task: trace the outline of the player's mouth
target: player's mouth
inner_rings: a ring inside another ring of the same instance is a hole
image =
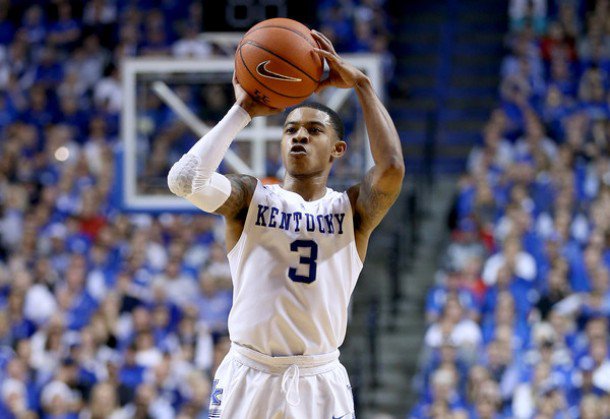
[[[292,155],[306,155],[307,153],[307,149],[302,145],[298,144],[291,146],[290,153]]]

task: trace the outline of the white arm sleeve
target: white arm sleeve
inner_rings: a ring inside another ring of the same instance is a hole
[[[248,113],[238,105],[234,105],[220,122],[205,135],[177,162],[172,167],[168,175],[168,185],[172,193],[185,198],[204,211],[213,212],[223,204],[231,194],[231,182],[224,176],[215,172],[236,135],[249,123],[251,119]]]

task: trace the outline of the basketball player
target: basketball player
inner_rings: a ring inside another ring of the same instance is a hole
[[[297,107],[287,115],[281,142],[282,158],[287,172],[281,185],[264,186],[257,178],[245,175],[222,175],[215,172],[234,137],[256,116],[273,114],[279,111],[256,102],[234,81],[236,103],[224,118],[173,166],[168,176],[168,183],[172,192],[187,199],[202,210],[222,215],[226,220],[226,243],[234,287],[233,302],[228,324],[232,347],[216,373],[210,407],[210,418],[255,419],[279,418],[326,419],[355,417],[351,388],[345,368],[338,362],[339,350],[346,332],[348,303],[364,261],[370,234],[384,216],[399,194],[404,173],[404,167],[400,141],[392,121],[365,74],[339,57],[328,39],[316,31],[311,32],[322,48],[316,50],[329,63],[330,75],[320,85],[320,89],[330,86],[355,89],[362,108],[375,164],[362,181],[341,194],[326,187],[332,163],[346,152],[343,123],[335,112],[319,104],[306,104]]]

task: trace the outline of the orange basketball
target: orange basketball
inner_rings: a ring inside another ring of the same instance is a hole
[[[264,21],[252,27],[243,37],[237,49],[235,60],[236,76],[242,87],[258,101],[274,108],[285,108],[300,103],[312,94],[320,82],[323,72],[323,58],[312,49],[319,47],[317,43],[306,26],[294,20],[285,18],[272,18]]]

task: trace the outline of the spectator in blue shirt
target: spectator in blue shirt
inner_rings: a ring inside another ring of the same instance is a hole
[[[591,290],[592,282],[591,274],[602,264],[602,255],[600,250],[594,246],[587,246],[583,251],[575,246],[573,246],[567,250],[566,254],[570,267],[570,285],[575,292],[586,292]]]
[[[87,135],[88,126],[87,122],[90,116],[84,111],[79,108],[77,99],[72,96],[63,96],[60,101],[61,117],[62,123],[68,126],[73,130],[76,141],[83,143],[87,139]]]
[[[124,360],[118,372],[118,381],[122,384],[133,391],[143,382],[144,378],[145,369],[146,368],[136,363],[136,346],[135,343],[126,347],[123,357]]]
[[[41,140],[43,129],[57,121],[57,114],[48,99],[48,92],[43,84],[33,86],[30,92],[30,107],[20,115],[20,119],[25,123],[36,127],[39,135],[39,140]],[[37,144],[37,148],[42,146]]]
[[[75,46],[81,35],[81,24],[77,20],[73,18],[72,11],[72,7],[68,1],[57,3],[57,13],[58,17],[56,22],[51,27],[48,39],[51,44],[62,50],[66,51],[71,49]]]
[[[218,333],[222,333],[227,331],[227,324],[228,314],[232,305],[232,291],[222,286],[222,279],[214,276],[206,270],[201,270],[199,277],[199,284],[201,291],[199,299],[196,305],[199,309],[199,319],[211,332]]]
[[[52,47],[46,47],[41,51],[39,63],[34,72],[34,78],[37,83],[47,88],[55,88],[61,83],[64,77],[64,69],[58,60],[57,53]],[[33,103],[32,106],[36,106]]]
[[[588,356],[591,343],[597,340],[603,341],[608,339],[609,331],[608,327],[609,325],[609,320],[604,317],[589,318],[581,329],[583,329],[585,333],[580,333],[578,337],[574,341],[572,348],[572,353],[577,361],[586,356]]]
[[[430,360],[426,362],[426,366],[424,370],[423,379],[424,379],[423,386],[424,390],[430,388],[432,376],[436,371],[444,366],[449,366],[456,369],[458,383],[457,389],[465,389],[466,387],[468,376],[468,364],[459,356],[458,347],[449,337],[445,339],[440,347],[436,349],[434,349]]]
[[[549,82],[555,86],[565,95],[569,98],[576,98],[577,94],[577,88],[575,80],[577,80],[567,60],[559,56],[553,58],[551,62]]]
[[[6,308],[8,320],[10,327],[10,336],[15,341],[19,339],[28,338],[32,336],[36,329],[34,323],[26,319],[24,315],[24,311],[25,291],[16,287],[15,287],[9,292]]]
[[[39,5],[32,5],[25,12],[22,23],[22,27],[25,31],[27,39],[30,44],[41,44],[45,41],[47,33],[42,7]]]
[[[474,296],[470,290],[462,286],[461,282],[461,273],[452,268],[445,274],[444,284],[438,285],[428,292],[426,304],[426,318],[429,324],[439,319],[449,297],[455,297],[459,299],[461,305],[466,311],[469,318],[474,319],[478,319],[478,311]]]
[[[9,7],[2,7],[0,10],[0,45],[6,45],[10,44],[14,37],[15,29],[13,23],[8,19],[8,15]]]
[[[595,362],[591,357],[587,356],[580,359],[576,368],[573,373],[572,380],[572,386],[567,399],[571,410],[575,410],[579,409],[579,403],[588,396],[601,396],[605,393],[603,390],[595,386],[593,379],[593,374],[595,370]]]
[[[561,90],[557,84],[554,83],[549,85],[543,102],[541,108],[541,113],[544,123],[550,128],[549,132],[553,138],[561,138],[563,133],[563,119],[568,116],[573,106],[573,103],[567,95]]]
[[[86,288],[85,284],[86,262],[77,256],[72,260],[71,265],[66,273],[66,282],[57,290],[61,297],[60,304],[65,311],[67,326],[70,329],[79,330],[89,322],[93,313],[97,310],[98,304],[94,298],[89,293]]]
[[[599,317],[610,317],[610,292],[608,280],[608,270],[604,266],[596,268],[592,274],[592,290],[588,293],[581,294],[578,308],[582,320]]]
[[[528,315],[535,300],[536,293],[531,288],[531,284],[513,275],[511,269],[505,265],[497,271],[497,282],[488,288],[485,294],[482,311],[485,316],[489,316],[497,310],[499,296],[503,293],[507,293],[511,295],[515,306],[516,311],[515,315],[520,318],[524,318]]]
[[[414,407],[409,417],[413,418],[434,417],[447,417],[448,414],[465,413],[466,407],[457,390],[457,378],[455,372],[451,369],[446,367],[438,370],[433,374],[431,382],[431,390],[427,399]],[[437,415],[441,412],[441,416]]]

